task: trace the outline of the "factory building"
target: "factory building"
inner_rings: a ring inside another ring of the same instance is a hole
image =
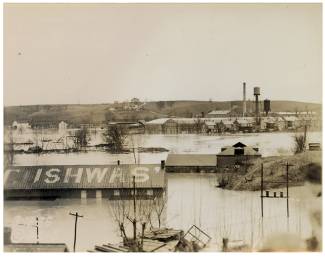
[[[136,193],[138,198],[147,198],[154,197],[161,194],[166,185],[165,170],[161,165],[91,165],[43,166],[17,166],[6,168],[4,175],[4,195],[5,199],[45,199],[68,198],[96,198],[119,199],[128,199],[132,197],[133,191],[133,177],[135,180]]]
[[[246,172],[250,163],[262,157],[260,153],[259,154],[258,148],[254,148],[246,145],[240,142],[239,142],[231,146],[222,148],[220,153],[217,154],[217,172]]]

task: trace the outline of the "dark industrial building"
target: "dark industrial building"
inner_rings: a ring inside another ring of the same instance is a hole
[[[169,154],[166,161],[166,172],[215,172],[216,170],[216,155],[214,154]]]
[[[164,190],[166,186],[165,169],[160,165],[155,165],[150,164],[146,165],[91,165],[43,166],[20,166],[10,167],[5,170],[4,177],[4,195],[5,199],[45,199],[68,198],[96,198],[119,199],[129,199],[133,197],[134,188],[133,181],[134,177],[137,198],[147,199],[161,194]]]
[[[257,159],[261,158],[261,154],[259,153],[258,148],[251,147],[239,142],[231,146],[222,148],[220,153],[217,156],[217,171],[220,172],[228,172],[226,171],[233,172],[231,171],[240,172],[246,172],[251,163]]]

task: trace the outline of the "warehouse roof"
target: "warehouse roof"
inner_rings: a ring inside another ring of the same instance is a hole
[[[133,176],[135,176],[136,187],[143,188],[160,188],[165,187],[165,171],[160,169],[160,165],[154,165],[150,164],[144,165],[136,165],[78,165],[56,166],[18,166],[10,167],[5,170],[4,179],[4,190],[17,189],[23,189],[27,190],[34,189],[96,189],[119,188],[132,188]]]
[[[168,156],[166,162],[166,166],[216,166],[216,155],[214,154],[168,154]]]

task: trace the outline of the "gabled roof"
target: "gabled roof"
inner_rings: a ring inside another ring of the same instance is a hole
[[[243,148],[244,152],[243,155],[248,156],[261,156],[261,154],[252,148],[247,146]],[[227,148],[223,151],[217,154],[217,156],[233,156],[235,155],[235,151],[236,147],[230,147],[228,148]]]
[[[231,146],[224,147],[221,152],[216,155],[219,156],[231,156],[235,155],[235,150],[238,149],[243,149],[244,151],[243,155],[250,156],[261,156],[260,152],[259,154],[257,147],[255,150],[253,147],[247,146],[244,144],[240,142],[237,143]]]
[[[232,146],[234,147],[246,147],[246,145],[240,142],[237,142],[237,143]]]
[[[168,154],[168,156],[166,162],[166,166],[216,166],[216,155],[214,154]]]

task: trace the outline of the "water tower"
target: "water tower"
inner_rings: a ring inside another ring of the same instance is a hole
[[[260,117],[259,108],[259,103],[258,98],[260,94],[260,87],[254,87],[255,104],[255,110],[256,124],[259,125],[259,115]]]

